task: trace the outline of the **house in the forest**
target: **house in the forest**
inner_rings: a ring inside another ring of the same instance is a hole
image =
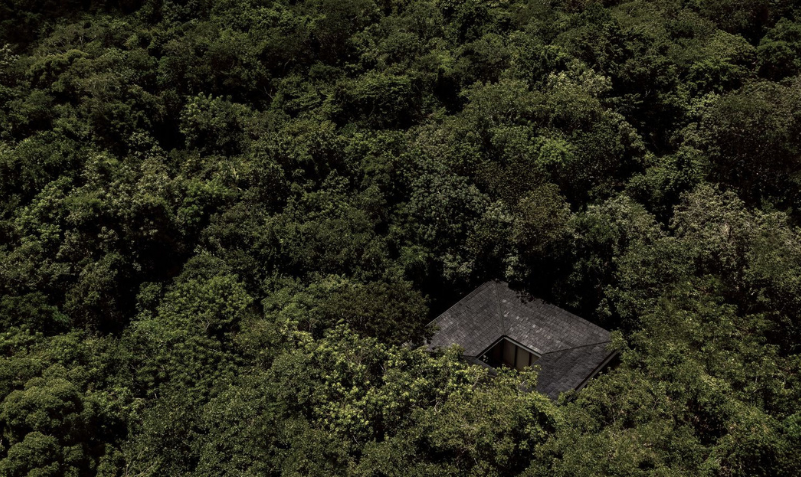
[[[562,392],[580,389],[612,360],[617,353],[609,350],[610,338],[609,332],[569,312],[522,292],[513,290],[506,282],[492,281],[483,284],[439,316],[432,323],[437,331],[429,342],[429,349],[447,347],[457,344],[464,348],[464,357],[474,363],[492,367],[505,366],[519,369],[536,364],[541,368],[536,389],[554,399]]]

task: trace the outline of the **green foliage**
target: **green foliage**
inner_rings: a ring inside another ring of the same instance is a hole
[[[708,153],[711,166],[711,179],[735,187],[745,199],[751,203],[765,202],[786,207],[797,207],[797,176],[799,113],[798,87],[791,84],[786,86],[768,82],[759,82],[719,98],[709,106],[702,117],[698,133],[689,137]]]
[[[518,215],[513,226],[512,241],[526,254],[540,254],[555,246],[563,236],[570,213],[569,209],[563,198],[559,195],[557,187],[551,184],[547,184],[534,189],[531,193],[521,198],[516,207]]]
[[[189,396],[204,396],[233,379],[240,357],[232,350],[234,337],[248,316],[252,299],[234,275],[226,273],[220,262],[201,256],[189,262],[183,273],[166,293],[154,311],[144,310],[130,326],[123,342],[134,356],[135,380],[140,394],[147,395],[157,394],[162,387],[169,389],[177,387]]]
[[[13,360],[7,358],[3,365],[3,385],[0,390],[4,399],[0,403],[0,431],[7,446],[0,468],[8,475],[77,475],[96,472],[113,461],[120,441],[126,437],[125,420],[137,405],[128,391],[128,383],[120,372],[116,378],[111,370],[119,367],[121,361],[115,343],[109,340],[97,340],[73,333],[47,339],[28,335],[28,340],[21,339],[25,334],[17,332],[16,347]],[[12,332],[5,333],[4,344],[8,347]]]
[[[296,281],[285,284],[280,281],[272,292],[271,296],[262,302],[267,314],[279,322],[295,322],[304,330],[318,337],[326,330],[342,324],[359,333],[379,339],[386,343],[399,344],[411,341],[419,344],[426,335],[424,328],[427,316],[427,309],[424,299],[412,289],[409,282],[401,281],[358,283],[335,276],[328,276],[302,289]]]
[[[757,50],[760,75],[775,81],[794,76],[801,72],[801,64],[799,60],[799,48],[801,48],[801,25],[786,18],[782,18],[762,39]]]
[[[188,148],[197,148],[206,153],[215,153],[230,154],[238,152],[236,148],[243,147],[244,140],[242,124],[249,110],[242,105],[232,103],[200,94],[188,102],[181,114],[180,131],[186,138],[186,144]]]
[[[801,32],[797,6],[786,0],[643,1],[313,0],[8,1],[0,3],[0,475],[625,475],[794,476],[800,474],[801,332],[801,164]],[[432,355],[418,347],[431,332],[425,323],[483,281],[502,277],[614,331],[621,364],[557,403],[531,391],[537,371],[489,373],[460,360],[458,349]]]
[[[427,473],[469,475],[507,475],[520,473],[529,463],[530,457],[554,430],[561,415],[546,397],[521,388],[520,378],[512,375],[503,375],[495,378],[491,386],[478,386],[469,391],[451,397],[437,410],[428,409],[414,415],[415,426],[382,443],[367,447],[365,456],[357,472],[361,475],[423,475]],[[534,382],[529,378],[524,386]]]

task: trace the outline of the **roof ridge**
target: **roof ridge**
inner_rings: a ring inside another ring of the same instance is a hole
[[[547,352],[548,353],[543,353],[542,356],[557,353],[564,351],[578,349],[586,347],[595,346],[602,344],[608,343],[612,343],[611,339],[609,340],[583,345],[564,348]]]
[[[493,292],[498,311],[498,314],[503,332],[504,336],[508,335],[508,328],[503,311],[501,304],[501,300],[500,295],[498,292],[498,287],[500,284],[500,280],[493,280]]]

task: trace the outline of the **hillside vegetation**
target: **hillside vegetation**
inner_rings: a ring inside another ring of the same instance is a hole
[[[801,11],[792,0],[4,0],[0,5],[0,476],[202,476],[283,475],[426,476],[798,476],[801,470]],[[460,360],[458,348],[432,355],[419,346],[430,332],[427,322],[488,279],[504,279],[614,332],[621,365],[555,402],[529,390],[537,371],[503,371],[496,379]]]

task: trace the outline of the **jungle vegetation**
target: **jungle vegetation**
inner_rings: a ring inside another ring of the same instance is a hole
[[[315,475],[394,476],[798,476],[801,467],[801,8],[789,0],[5,0],[0,3],[0,476],[172,476]],[[583,389],[554,401],[527,390],[537,371],[486,373],[459,360],[458,348],[431,355],[421,347],[430,320],[480,283],[494,278],[507,280],[614,332],[621,363]]]

